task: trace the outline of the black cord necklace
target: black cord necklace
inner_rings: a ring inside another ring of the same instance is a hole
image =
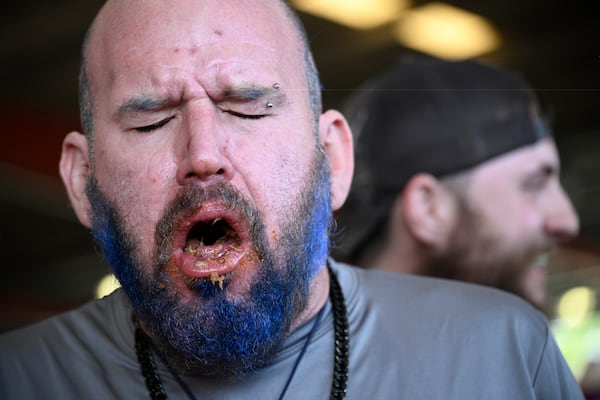
[[[349,355],[349,334],[347,316],[347,311],[342,290],[336,275],[328,265],[330,280],[330,296],[334,322],[335,344],[333,377],[330,395],[330,400],[342,400],[345,396],[347,387]],[[166,400],[167,396],[151,353],[151,343],[140,327],[138,321],[134,317],[135,331],[135,348],[141,371],[151,398],[155,400]],[[196,399],[175,371],[168,367],[190,399]],[[317,322],[321,319],[318,317]]]

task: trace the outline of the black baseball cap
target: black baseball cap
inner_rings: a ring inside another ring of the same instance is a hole
[[[514,71],[474,61],[446,61],[438,59],[412,56],[401,59],[391,68],[365,82],[349,98],[342,109],[353,130],[356,155],[355,176],[349,197],[344,207],[336,216],[339,238],[333,249],[333,255],[344,260],[350,258],[385,221],[393,203],[411,177],[422,172],[442,177],[466,170],[495,157],[550,136],[551,132],[540,115],[540,106],[535,94],[523,78]]]

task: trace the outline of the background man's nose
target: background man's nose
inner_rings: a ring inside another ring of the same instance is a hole
[[[546,220],[545,227],[548,234],[549,234],[559,242],[564,242],[571,239],[577,235],[579,231],[579,218],[569,198],[562,188],[560,187],[553,201],[553,205],[549,214]]]

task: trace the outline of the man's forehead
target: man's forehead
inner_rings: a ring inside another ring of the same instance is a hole
[[[258,2],[254,0],[218,0],[176,0],[168,1],[146,0],[111,0],[106,3],[99,13],[93,24],[88,50],[92,53],[99,52],[98,59],[111,54],[120,55],[135,52],[142,53],[148,49],[157,49],[171,47],[175,43],[185,47],[193,47],[219,37],[222,42],[238,42],[242,47],[246,43],[263,44],[267,43],[284,53],[286,48],[298,47],[284,41],[294,40],[297,36],[294,27],[280,2]]]
[[[283,5],[278,1],[240,0],[109,0],[100,10],[95,21],[98,25],[108,27],[109,32],[114,32],[122,27],[129,28],[133,27],[137,31],[147,34],[156,31],[160,31],[170,26],[177,30],[182,31],[191,26],[195,29],[212,29],[219,26],[223,29],[230,25],[242,24],[247,31],[256,30],[268,31],[272,25],[277,25],[277,30],[272,32],[282,34],[281,28],[290,22]]]
[[[135,13],[125,11],[137,2],[113,0],[102,11],[94,28],[87,57],[88,69],[91,80],[101,79],[103,87],[109,82],[123,78],[127,70],[137,70],[138,75],[141,71],[157,86],[159,80],[172,80],[169,75],[187,74],[191,71],[197,74],[212,73],[231,77],[239,82],[219,82],[220,86],[239,86],[245,79],[251,83],[273,84],[277,70],[283,70],[282,64],[289,64],[293,58],[301,63],[298,51],[301,47],[289,40],[299,41],[298,36],[288,16],[282,17],[284,11],[278,3],[268,2],[258,4],[247,12],[239,7],[252,2],[176,0],[183,5],[187,5],[188,9],[169,7],[172,2],[141,1]]]
[[[547,137],[528,145],[520,147],[491,159],[481,164],[474,171],[506,171],[511,170],[520,171],[524,173],[532,172],[540,168],[551,168],[555,170],[559,169],[560,163],[559,156],[553,138]]]

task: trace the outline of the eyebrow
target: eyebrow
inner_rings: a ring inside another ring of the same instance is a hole
[[[221,101],[245,102],[250,101],[259,101],[263,99],[270,102],[275,106],[285,103],[286,96],[281,90],[274,87],[254,86],[243,86],[245,87],[229,88],[223,92]],[[122,103],[118,108],[116,114],[118,118],[123,118],[129,115],[144,113],[149,113],[174,106],[179,102],[166,98],[161,98],[145,95],[140,95],[131,98]]]
[[[229,88],[223,92],[223,101],[238,101],[242,102],[251,101],[259,101],[263,100],[271,102],[274,106],[283,104],[286,98],[286,95],[279,88],[259,86],[245,87]]]
[[[123,117],[129,114],[147,113],[163,109],[175,104],[172,100],[164,98],[159,98],[142,95],[128,99],[117,109],[117,117]]]

